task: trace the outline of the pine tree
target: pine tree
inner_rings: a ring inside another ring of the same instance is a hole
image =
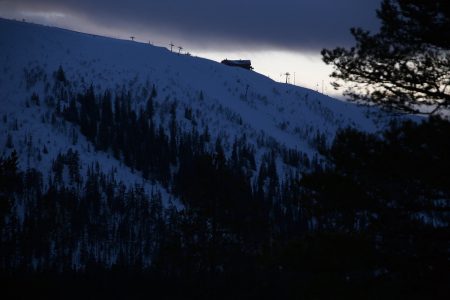
[[[106,91],[102,99],[100,115],[100,122],[98,130],[97,146],[99,150],[106,150],[110,147],[112,138],[111,139],[112,132],[111,134],[111,129],[113,126],[113,116],[111,100],[111,95],[109,91]]]
[[[55,77],[56,80],[65,84],[67,81],[65,73],[61,65],[60,65],[57,71],[54,73]]]
[[[9,213],[12,207],[13,203],[13,199],[12,194],[20,185],[20,177],[18,173],[18,158],[17,153],[14,149],[10,156],[4,159],[0,157],[0,215],[1,219],[0,222],[0,226],[3,226],[3,216]],[[0,229],[0,235],[2,232]]]
[[[450,107],[450,42],[450,7],[447,0],[426,1],[420,0],[384,0],[378,13],[378,18],[383,22],[379,33],[374,34],[359,28],[351,30],[357,44],[350,49],[338,48],[331,50],[323,49],[322,54],[325,63],[334,66],[335,71],[330,75],[336,79],[334,84],[336,88],[344,86],[348,95],[355,99],[359,99],[406,111],[418,111],[417,104],[431,106],[433,112],[442,107]]]

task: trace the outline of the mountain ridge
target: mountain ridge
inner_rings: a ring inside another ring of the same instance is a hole
[[[415,123],[421,117],[393,115],[378,108],[343,102],[304,88],[276,82],[257,73],[131,41],[117,40],[18,22],[0,20],[0,240],[0,275],[8,293],[19,296],[28,291],[44,292],[56,297],[140,298],[159,294],[178,299],[281,298],[333,298],[340,293],[377,299],[406,294],[423,299],[432,291],[448,292],[448,257],[449,177],[448,141],[449,123],[437,118]],[[418,286],[421,293],[409,289],[411,285]]]
[[[79,129],[74,127],[56,135],[54,127],[41,124],[37,127],[33,122],[40,122],[38,115],[48,115],[45,105],[38,107],[27,107],[33,95],[37,95],[43,103],[52,98],[57,98],[53,81],[56,72],[61,66],[69,84],[65,89],[66,99],[52,99],[64,107],[68,106],[69,99],[93,86],[95,92],[99,94],[109,91],[115,96],[127,88],[133,95],[132,107],[137,111],[144,105],[150,90],[156,86],[158,93],[156,100],[159,110],[159,121],[162,125],[168,118],[170,101],[178,102],[177,115],[183,127],[203,130],[207,127],[214,139],[221,135],[227,153],[231,155],[231,144],[238,135],[246,135],[254,146],[259,136],[267,138],[283,147],[304,152],[311,159],[318,154],[313,145],[316,138],[320,137],[329,143],[338,129],[351,126],[372,132],[382,128],[387,120],[377,108],[369,108],[343,102],[304,88],[279,83],[255,72],[226,66],[206,59],[176,54],[164,48],[126,40],[119,40],[56,28],[15,21],[0,20],[0,39],[2,44],[0,48],[0,63],[3,67],[3,81],[0,78],[2,115],[21,124],[22,129],[14,133],[14,140],[26,140],[26,136],[33,136],[42,145],[45,139],[60,151],[67,151],[70,137],[67,131]],[[94,147],[79,133],[81,146],[74,147],[80,153],[85,166],[97,160],[103,161],[104,169],[121,169],[122,163],[111,158],[108,153],[94,153],[89,150]],[[20,168],[35,166],[47,173],[55,153],[40,161],[31,159],[22,146],[18,153],[28,165]],[[118,177],[124,181],[141,181],[139,175],[128,171]],[[183,111],[192,110],[197,119],[195,124],[183,117]],[[11,133],[6,127],[2,126],[3,145]],[[378,124],[370,115],[379,115],[382,121]],[[51,140],[50,135],[66,141]],[[261,157],[262,153],[259,148],[257,157]]]

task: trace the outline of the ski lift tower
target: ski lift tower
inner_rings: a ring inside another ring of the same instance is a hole
[[[291,74],[288,72],[286,72],[286,73],[282,75],[286,76],[286,85],[289,81],[289,79]]]

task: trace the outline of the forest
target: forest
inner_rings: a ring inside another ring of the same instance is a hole
[[[25,172],[18,169],[18,157],[15,151],[0,159],[0,276],[7,293],[20,297],[23,290],[50,297],[78,298],[88,294],[92,297],[146,298],[150,295],[194,299],[263,298],[309,299],[343,297],[374,299],[384,298],[443,299],[450,294],[449,228],[450,212],[450,123],[436,116],[422,121],[393,122],[380,134],[371,134],[348,128],[340,130],[331,144],[317,143],[317,149],[325,162],[312,161],[301,152],[272,149],[257,163],[254,146],[248,143],[244,135],[234,141],[231,153],[225,152],[220,137],[213,141],[207,129],[185,131],[177,118],[175,101],[171,103],[169,129],[154,121],[154,99],[158,91],[154,85],[144,107],[138,110],[132,107],[132,94],[125,89],[120,93],[95,93],[92,86],[83,92],[68,98],[67,105],[56,103],[52,121],[61,120],[77,126],[97,151],[106,151],[148,180],[160,183],[182,202],[183,210],[172,204],[165,207],[160,194],[138,185],[131,187],[115,179],[113,172],[105,174],[95,162],[87,169],[87,176],[81,176],[79,153],[71,149],[55,156],[49,175],[29,167]],[[298,171],[285,178],[278,178],[277,157]],[[192,118],[190,111],[186,109],[184,118]],[[62,72],[56,80],[65,81]]]

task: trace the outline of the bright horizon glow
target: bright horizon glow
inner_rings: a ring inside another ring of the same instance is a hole
[[[333,71],[331,67],[322,62],[320,53],[305,53],[274,49],[267,50],[257,49],[218,50],[201,47],[191,47],[192,49],[188,47],[184,47],[184,51],[190,53],[191,55],[213,60],[219,62],[224,59],[247,59],[251,60],[254,71],[268,77],[277,82],[286,82],[285,72],[291,73],[288,83],[307,88],[338,98],[343,98],[342,94],[331,86],[329,74]],[[50,26],[53,26],[76,31],[121,39],[129,39],[131,35],[136,36],[135,41],[145,43],[151,42],[152,45],[168,48],[171,42],[177,44],[176,40],[171,39],[170,37],[153,34],[142,28],[140,29],[125,30],[122,28],[107,28],[94,23],[81,17],[77,17],[54,11],[45,12],[27,11],[21,11],[18,13],[8,13],[8,11],[3,11],[0,15],[5,18],[21,20],[25,19],[28,22]],[[143,36],[154,37],[148,40],[143,40]]]
[[[331,67],[322,62],[320,54],[304,53],[297,53],[279,50],[271,50],[265,51],[262,50],[258,51],[197,51],[193,54],[219,62],[224,59],[250,59],[255,70],[254,71],[269,77],[275,81],[282,82],[286,82],[285,72],[290,73],[288,83],[307,88],[335,97],[342,97],[342,95],[331,86],[329,75],[332,71]]]

